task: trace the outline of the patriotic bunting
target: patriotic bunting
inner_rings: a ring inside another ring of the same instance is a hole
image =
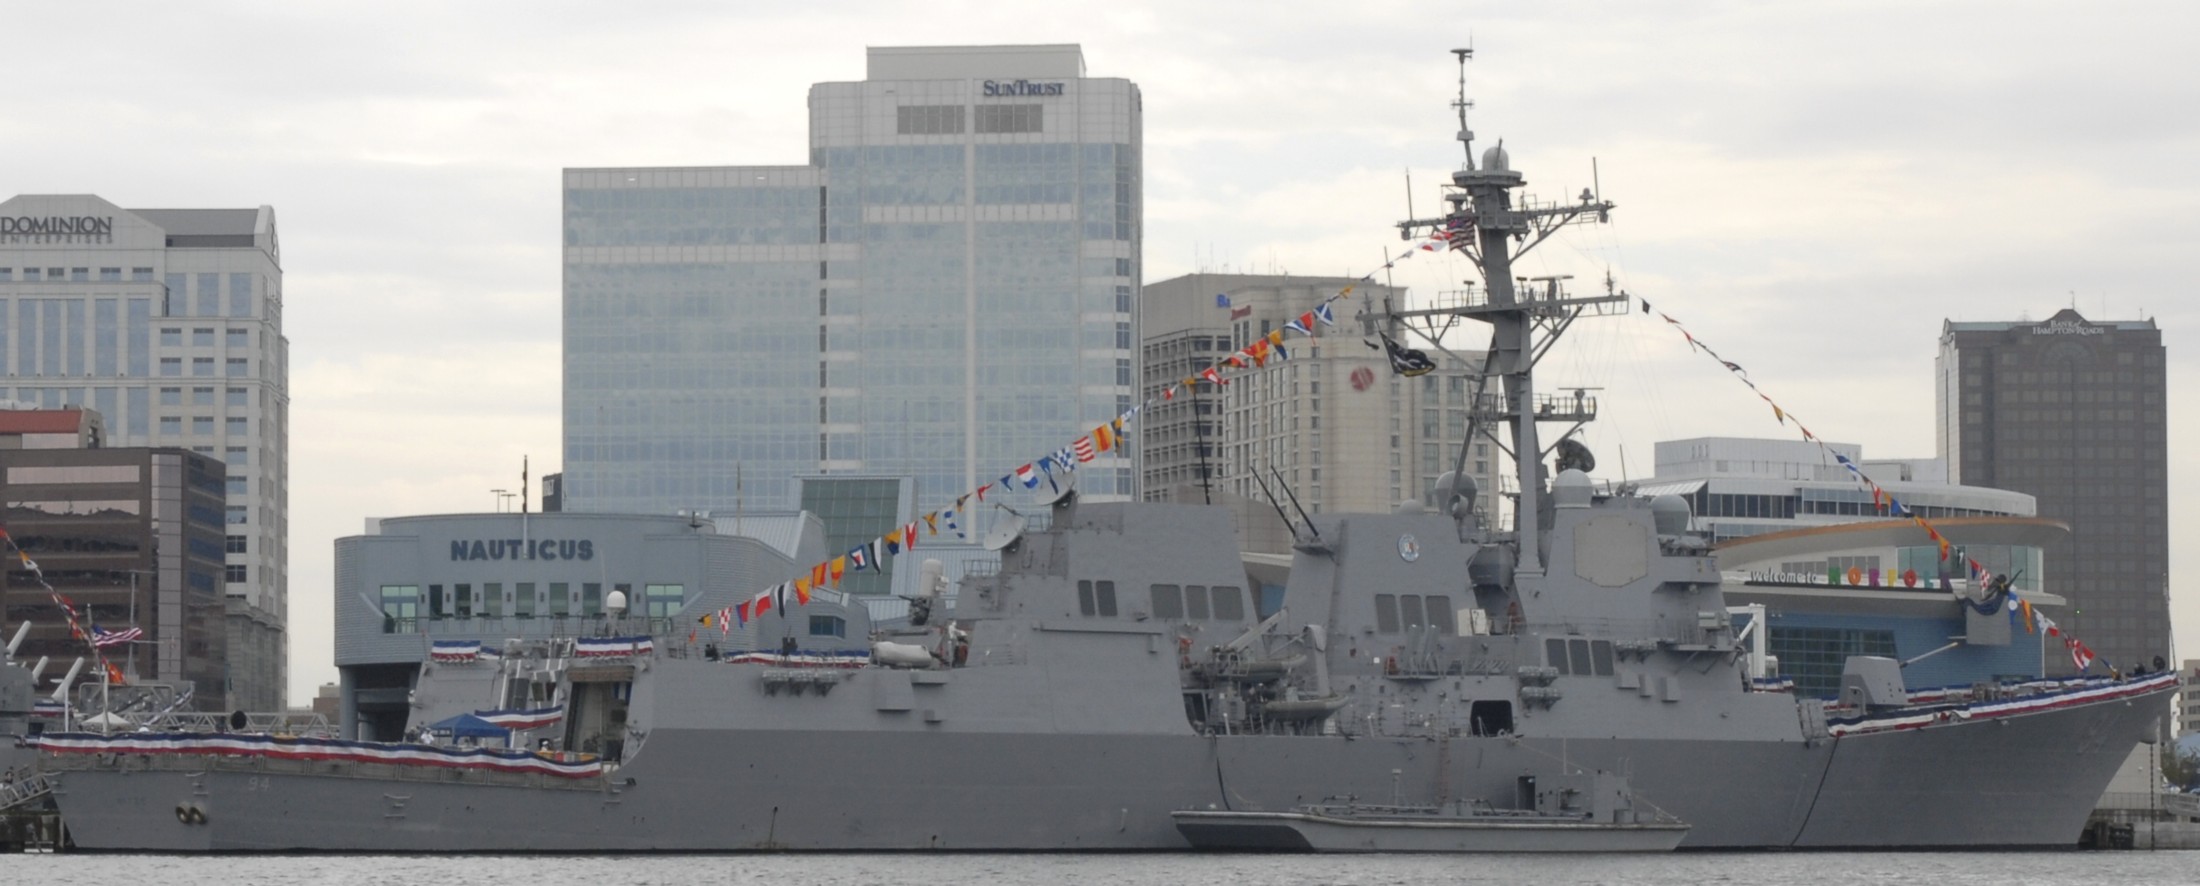
[[[1833,449],[1796,419],[1795,427],[1804,441],[1815,443],[1871,493],[1876,511],[1898,517],[1907,517],[1926,532],[1927,538],[1935,544],[1941,561],[1946,562],[1953,556],[1953,543],[1922,515],[1914,512],[1894,495],[1886,491],[1849,457]],[[2049,632],[2049,636],[2062,635],[2075,665],[2084,672],[2096,658],[2091,651],[2041,613],[2036,613],[2029,601],[2020,600],[2012,594],[2006,603],[2012,618],[2020,622],[2028,633]],[[1690,333],[1682,323],[1668,314],[1660,312],[1656,315],[1681,334],[1693,351],[1700,351],[1718,363],[1772,408],[1776,421],[1783,425],[1796,416],[1771,399],[1738,363],[1726,359]],[[1966,556],[1965,563],[1973,587],[1990,587],[1996,581],[1983,564]],[[1644,298],[1641,305],[1645,314],[1652,313],[1650,303]],[[1944,577],[1941,585],[1948,587]]]

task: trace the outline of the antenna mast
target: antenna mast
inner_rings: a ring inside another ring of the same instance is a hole
[[[1450,50],[1459,60],[1458,94],[1453,106],[1456,110],[1458,121],[1457,139],[1462,145],[1465,157],[1465,170],[1475,169],[1472,148],[1473,134],[1467,123],[1467,111],[1475,106],[1467,97],[1465,88],[1467,62],[1472,59],[1474,52],[1470,42],[1469,47]]]
[[[1469,408],[1469,427],[1459,457],[1463,469],[1466,449],[1484,422],[1509,425],[1518,484],[1513,533],[1519,572],[1536,575],[1544,571],[1540,519],[1545,507],[1544,449],[1537,425],[1542,421],[1583,423],[1594,419],[1594,402],[1585,398],[1560,398],[1537,394],[1533,369],[1552,341],[1581,315],[1601,316],[1623,314],[1628,296],[1619,292],[1579,298],[1560,289],[1559,276],[1538,280],[1542,285],[1518,285],[1512,263],[1569,223],[1605,221],[1614,205],[1588,190],[1574,203],[1517,202],[1512,193],[1526,182],[1513,167],[1502,142],[1488,150],[1479,169],[1472,155],[1473,135],[1466,122],[1465,67],[1474,50],[1453,49],[1461,68],[1457,101],[1458,139],[1468,153],[1466,167],[1454,174],[1443,198],[1449,209],[1443,217],[1400,221],[1401,234],[1410,240],[1416,230],[1432,228],[1445,231],[1453,248],[1467,253],[1482,277],[1482,292],[1460,304],[1428,310],[1391,311],[1386,319],[1393,324],[1418,318],[1445,315],[1490,323],[1494,330],[1483,381],[1493,376],[1502,384],[1499,396],[1478,395]]]

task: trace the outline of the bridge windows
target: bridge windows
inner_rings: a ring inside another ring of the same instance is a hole
[[[1241,588],[1234,586],[1218,586],[1155,584],[1149,587],[1153,618],[1169,620],[1198,620],[1243,621],[1245,617],[1245,599]]]
[[[1115,617],[1118,613],[1114,583],[1110,581],[1079,580],[1078,584],[1079,612],[1086,616]]]
[[[1449,595],[1406,595],[1376,594],[1374,600],[1376,630],[1380,633],[1396,633],[1428,628],[1441,635],[1454,635],[1457,627]]]
[[[1581,638],[1546,638],[1545,643],[1547,664],[1562,675],[1583,676],[1612,676],[1614,672],[1614,651],[1610,641]]]

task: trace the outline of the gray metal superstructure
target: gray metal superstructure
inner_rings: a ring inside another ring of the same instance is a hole
[[[1611,300],[1513,289],[1512,245],[1612,207],[1591,197],[1564,207],[1512,205],[1520,177],[1496,148],[1455,176],[1449,215],[1414,224],[1469,238],[1488,285],[1454,313],[1493,324],[1495,393],[1476,398],[1475,420],[1507,428],[1523,491],[1513,529],[1483,523],[1467,484],[1452,485],[1441,510],[1301,517],[1280,609],[1255,606],[1229,511],[1191,505],[1052,501],[1021,531],[1001,534],[999,571],[966,575],[954,600],[907,624],[874,625],[860,602],[828,594],[743,629],[753,654],[709,656],[667,636],[652,650],[610,660],[580,658],[569,641],[510,648],[501,664],[439,665],[422,676],[417,698],[469,698],[499,708],[522,683],[567,705],[562,738],[617,729],[617,764],[594,778],[473,772],[394,763],[120,753],[48,753],[57,802],[80,848],[175,851],[1174,850],[1188,846],[1171,819],[1176,810],[1286,811],[1330,797],[1386,795],[1411,806],[1514,796],[1525,776],[1606,772],[1626,777],[1636,802],[1689,823],[1688,848],[2070,846],[2111,773],[2152,725],[2174,678],[2049,687],[2032,696],[1990,686],[1966,702],[1913,707],[1886,686],[1887,661],[1857,662],[1857,690],[1843,709],[1759,687],[1763,666],[1727,608],[1706,538],[1692,532],[1686,502],[1598,489],[1576,469],[1544,481],[1537,421],[1586,421],[1594,405],[1534,392],[1538,338]],[[826,657],[778,654],[789,626],[814,615],[843,618],[852,645],[878,641],[862,667],[825,667]]]

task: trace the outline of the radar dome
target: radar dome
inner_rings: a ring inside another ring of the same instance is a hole
[[[1684,497],[1673,494],[1661,494],[1652,499],[1651,506],[1656,530],[1659,535],[1676,536],[1686,532],[1692,520],[1692,509]]]
[[[1593,500],[1593,485],[1588,475],[1578,470],[1569,469],[1558,473],[1553,482],[1554,505],[1558,508],[1588,508]]]
[[[1501,172],[1510,171],[1509,156],[1501,144],[1486,149],[1482,158],[1482,170],[1486,172]]]

